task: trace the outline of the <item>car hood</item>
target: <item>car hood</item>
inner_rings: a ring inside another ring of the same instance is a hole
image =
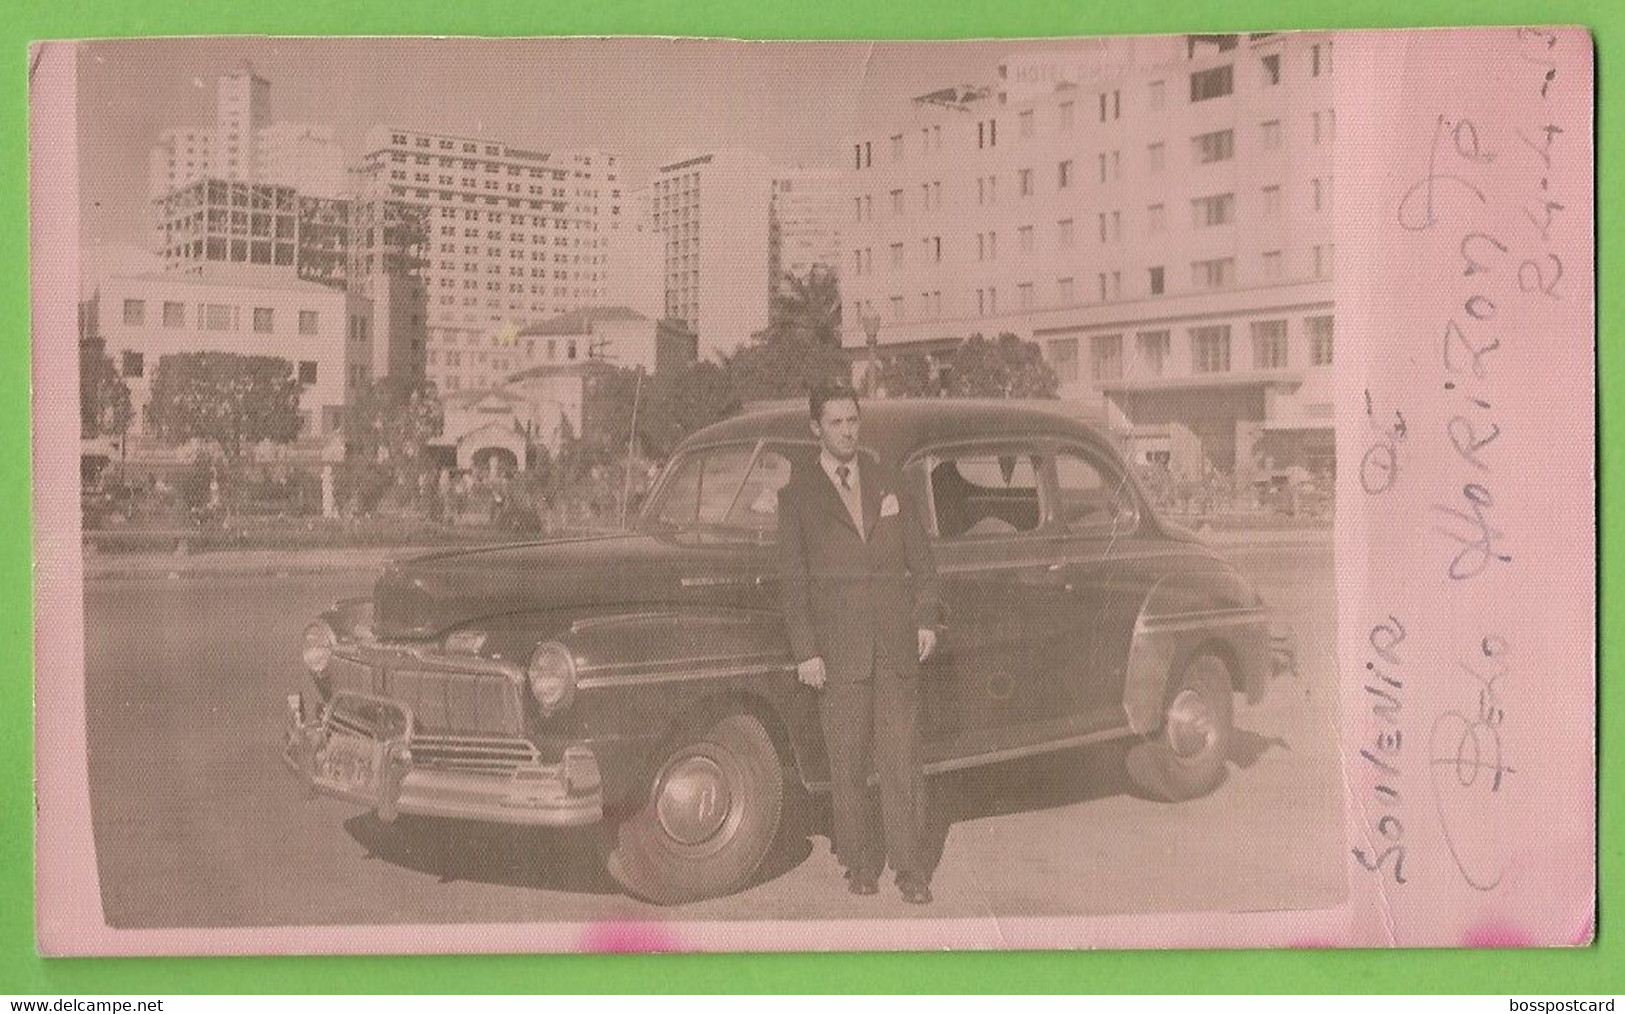
[[[656,604],[684,604],[722,597],[732,598],[759,585],[754,578],[765,561],[753,547],[715,544],[642,534],[619,534],[495,547],[426,556],[389,564],[375,586],[374,633],[386,639],[428,638],[480,619],[524,613],[587,612],[612,607],[620,611]]]

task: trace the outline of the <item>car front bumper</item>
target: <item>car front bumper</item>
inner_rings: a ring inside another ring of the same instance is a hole
[[[304,780],[312,794],[339,798],[374,810],[382,820],[392,820],[399,814],[528,826],[580,826],[602,821],[604,806],[597,758],[585,747],[573,746],[555,763],[543,763],[524,740],[471,737],[461,739],[415,735],[412,712],[399,702],[374,695],[343,691],[335,694],[318,717],[309,717],[300,695],[289,696],[283,760]],[[381,718],[376,724],[334,718],[347,706]]]

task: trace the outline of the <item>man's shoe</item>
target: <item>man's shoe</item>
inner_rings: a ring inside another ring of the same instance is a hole
[[[850,893],[862,896],[875,895],[878,891],[878,874],[860,870],[851,870],[846,873]]]
[[[904,901],[910,904],[922,905],[931,903],[933,899],[928,883],[922,880],[914,879],[905,879],[899,881],[898,885]]]

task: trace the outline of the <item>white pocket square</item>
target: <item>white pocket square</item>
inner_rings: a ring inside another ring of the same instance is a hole
[[[887,494],[882,501],[880,509],[880,517],[884,518],[897,515],[900,510],[898,500],[894,494]]]

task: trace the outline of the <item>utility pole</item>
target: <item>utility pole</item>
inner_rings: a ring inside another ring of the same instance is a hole
[[[634,452],[636,444],[637,428],[644,372],[641,364],[637,369],[637,374],[627,451],[620,507],[620,527],[624,530],[627,524]]]

